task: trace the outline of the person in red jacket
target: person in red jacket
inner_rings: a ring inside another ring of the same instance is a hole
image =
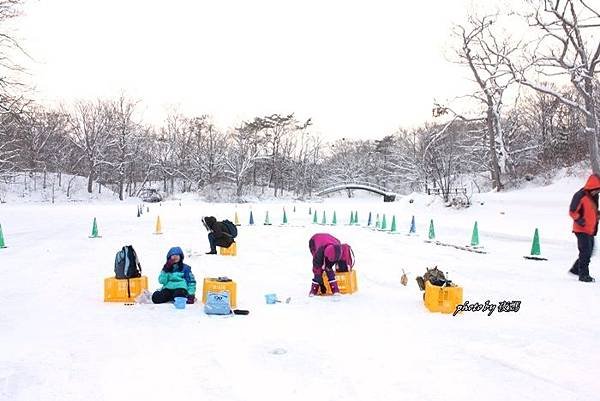
[[[586,282],[595,282],[594,278],[589,275],[589,265],[594,245],[594,237],[597,235],[599,214],[598,209],[598,195],[600,192],[600,175],[592,174],[588,179],[584,187],[575,193],[570,203],[569,213],[574,222],[572,232],[576,235],[579,253],[578,259],[575,262],[570,270],[571,273],[579,276],[579,281]]]

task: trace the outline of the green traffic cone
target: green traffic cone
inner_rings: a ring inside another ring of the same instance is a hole
[[[5,248],[6,248],[5,242],[4,238],[1,223],[0,226],[0,249]]]
[[[384,213],[383,216],[380,229],[382,230],[382,231],[387,229],[386,216]]]
[[[477,220],[474,225],[472,235],[471,242],[471,246],[473,247],[477,247],[479,246],[479,242],[478,225]]]
[[[312,213],[312,209],[313,208],[309,207],[309,215],[313,214]]]
[[[432,218],[430,221],[430,224],[428,236],[429,240],[435,240],[435,232],[433,220]]]
[[[324,225],[328,224],[327,223],[326,217],[326,213],[327,212],[323,211],[322,220],[321,224]]]
[[[351,212],[350,219],[348,225],[352,225],[354,222],[354,214],[352,210]]]
[[[99,238],[98,231],[97,222],[95,217],[94,216],[92,231],[91,236],[88,238]]]
[[[393,217],[391,225],[390,233],[397,233],[397,231],[395,215],[393,215]]]
[[[354,213],[354,224],[356,225],[360,224],[358,222],[358,213],[356,210]]]
[[[284,207],[283,212],[283,224],[288,224],[288,221],[285,209]]]
[[[317,212],[315,209],[313,216],[313,224],[317,224]]]
[[[337,220],[336,211],[334,210],[332,221],[332,224],[330,225],[337,225]]]
[[[264,225],[271,225],[269,217],[269,213],[267,210],[266,213]]]
[[[539,235],[538,229],[536,227],[534,234],[530,255],[533,256],[540,256],[541,254],[540,244]],[[0,245],[1,243],[1,229],[0,231]]]
[[[380,224],[379,214],[377,214],[376,217],[376,221],[375,228],[378,229],[379,229],[381,225],[380,226],[381,222]]]

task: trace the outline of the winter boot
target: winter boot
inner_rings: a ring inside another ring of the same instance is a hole
[[[569,273],[576,275],[579,275],[579,262],[577,259],[569,271]]]
[[[579,281],[584,282],[595,282],[595,279],[592,277],[588,275],[586,276],[581,276],[579,277]]]
[[[336,280],[334,280],[329,282],[333,295],[340,295],[339,288]]]
[[[309,298],[310,297],[314,296],[318,294],[319,286],[319,284],[314,281],[313,280],[309,294]]]
[[[209,252],[204,253],[208,255],[213,255],[217,254],[217,251],[216,250],[212,250]]]

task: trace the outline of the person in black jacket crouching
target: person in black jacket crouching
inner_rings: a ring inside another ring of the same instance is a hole
[[[229,248],[235,241],[234,239],[237,233],[231,231],[237,231],[234,225],[227,220],[220,222],[218,222],[214,216],[206,216],[202,218],[203,224],[209,233],[208,234],[208,238],[210,246],[210,251],[205,254],[217,254],[216,248],[217,246],[225,248]],[[233,226],[233,230],[230,226]]]

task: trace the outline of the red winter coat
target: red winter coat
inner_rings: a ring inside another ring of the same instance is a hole
[[[593,196],[589,191],[600,189],[600,177],[594,173],[588,179],[584,187],[575,193],[570,204],[569,214],[574,221],[572,231],[575,233],[583,233],[594,236],[597,234],[598,226],[598,195]]]

